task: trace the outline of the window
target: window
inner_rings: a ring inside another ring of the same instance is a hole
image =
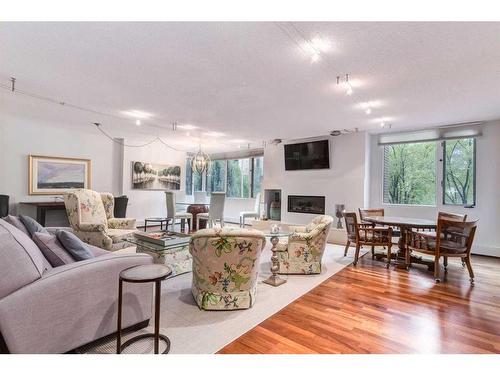
[[[261,156],[262,157],[257,157],[253,158],[253,185],[252,196],[256,198],[257,194],[261,192],[261,187],[263,179],[263,157]]]
[[[474,138],[462,139],[444,142],[443,159],[443,203],[454,205],[475,205],[475,147],[476,143]]]
[[[210,194],[212,192],[224,192],[226,188],[226,160],[215,160],[210,163],[210,166],[206,178],[206,186],[207,194]]]
[[[249,158],[225,160],[226,159],[212,160],[208,170],[203,176],[192,171],[189,157],[186,164],[186,195],[192,195],[194,191],[203,191],[203,178],[205,178],[206,186],[205,186],[207,194],[214,192],[226,192],[227,197],[242,198],[247,198],[254,197],[260,192],[263,178],[263,156]]]
[[[185,184],[186,195],[192,195],[193,193],[193,178],[191,165],[190,160],[190,158],[187,158],[186,161],[186,186]]]
[[[422,205],[436,205],[436,142],[426,142],[424,143],[408,143],[384,146],[384,163],[383,202],[391,204]]]
[[[251,159],[238,159],[234,160],[227,160],[227,196],[230,197],[246,198],[250,197],[251,193],[251,184],[250,163]]]

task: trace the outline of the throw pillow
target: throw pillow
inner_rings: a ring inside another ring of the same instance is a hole
[[[46,233],[36,232],[33,236],[33,240],[45,257],[53,267],[57,267],[65,264],[74,263],[75,261],[72,256],[68,253],[58,239],[53,235]]]
[[[48,233],[46,229],[34,219],[28,216],[24,215],[19,215],[20,219],[22,223],[23,223],[30,235],[32,237],[34,233],[39,232],[44,233]]]
[[[81,240],[74,234],[68,231],[62,230],[58,230],[56,233],[56,237],[76,261],[86,260],[89,259],[94,258],[94,256],[88,245]]]
[[[8,215],[4,220],[15,227],[20,230],[27,235],[31,237],[31,236],[27,229],[18,216]]]

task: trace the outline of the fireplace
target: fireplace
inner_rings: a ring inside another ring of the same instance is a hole
[[[288,195],[288,212],[298,213],[317,214],[325,214],[325,196],[308,196],[292,195]]]

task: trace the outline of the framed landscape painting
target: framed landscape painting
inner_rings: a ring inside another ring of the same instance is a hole
[[[135,161],[132,164],[132,189],[155,190],[180,190],[181,180],[181,167],[179,166],[164,164],[157,164]]]
[[[91,160],[87,159],[56,157],[33,155],[29,155],[29,195],[58,195],[79,188],[91,188]]]

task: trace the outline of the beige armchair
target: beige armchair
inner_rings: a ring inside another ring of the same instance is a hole
[[[255,298],[259,264],[261,252],[265,244],[265,238],[261,232],[253,229],[227,228],[212,228],[200,230],[193,234],[190,243],[190,252],[193,257],[193,272],[192,291],[194,298],[200,309],[209,310],[232,310],[249,308],[255,303]]]
[[[321,273],[321,261],[325,248],[329,231],[333,220],[331,216],[325,215],[315,217],[307,226],[290,226],[290,230],[295,231],[288,240],[280,241],[277,246],[278,248],[279,274],[317,274]]]
[[[125,237],[137,231],[136,226],[136,220],[128,218],[114,218],[113,212],[114,200],[113,195],[109,193],[100,193],[86,189],[79,189],[64,195],[64,199],[67,213],[70,224],[75,234],[83,241],[90,244],[107,250],[114,251],[130,246],[128,243],[123,241]]]

